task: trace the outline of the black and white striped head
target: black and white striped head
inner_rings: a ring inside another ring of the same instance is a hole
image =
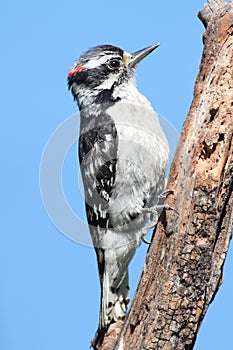
[[[126,52],[119,48],[111,45],[103,45],[97,46],[83,53],[78,60],[70,70],[68,74],[68,86],[71,90],[80,107],[81,103],[89,93],[90,94],[97,97],[100,93],[106,99],[110,98],[115,87],[133,80],[136,66],[140,61],[160,45],[156,44],[151,46],[150,46],[131,54],[131,53]]]

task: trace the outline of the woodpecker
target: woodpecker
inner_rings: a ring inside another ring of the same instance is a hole
[[[147,231],[157,223],[161,206],[159,202],[159,196],[164,190],[165,173],[169,157],[169,148],[167,140],[159,123],[158,117],[147,98],[137,90],[135,80],[136,67],[139,62],[160,45],[156,44],[132,53],[128,53],[117,47],[110,45],[103,45],[97,46],[83,53],[68,73],[68,86],[77,102],[80,113],[79,158],[85,196],[86,213],[90,232],[97,257],[101,291],[101,301],[98,334],[107,329],[110,324],[124,318],[129,301],[128,266],[136,250]]]

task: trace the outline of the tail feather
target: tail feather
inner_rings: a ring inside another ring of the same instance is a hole
[[[129,302],[129,298],[128,275],[128,271],[125,272],[125,276],[120,285],[116,286],[110,275],[108,271],[104,271],[103,275],[102,284],[101,302],[100,319],[100,323],[99,325],[100,329],[105,328],[111,323],[125,318],[127,309],[127,306]]]
[[[134,234],[133,241],[131,234],[123,233],[118,231],[108,230],[108,233],[103,234],[101,242],[101,247],[95,248],[97,256],[101,288],[101,299],[99,325],[97,333],[100,333],[108,328],[109,324],[116,322],[125,318],[128,304],[129,304],[128,267],[137,247],[141,241],[141,231],[136,231],[136,239]],[[108,240],[110,236],[112,240]]]

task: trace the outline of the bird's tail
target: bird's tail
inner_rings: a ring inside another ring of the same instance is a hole
[[[141,241],[141,234],[139,231],[136,239],[132,240],[131,235],[125,234],[121,236],[121,245],[118,245],[119,237],[120,232],[116,234],[114,242],[111,241],[111,247],[108,241],[108,236],[107,234],[103,236],[102,245],[107,246],[105,249],[101,248],[95,248],[97,256],[101,288],[101,298],[100,309],[99,326],[94,339],[93,339],[92,344],[93,348],[97,349],[96,344],[101,344],[103,340],[104,335],[110,324],[116,322],[125,318],[128,304],[129,304],[128,268],[128,266],[131,260],[137,247]]]
[[[124,276],[122,276],[120,283],[118,281],[114,281],[113,275],[109,273],[110,271],[105,270],[103,274],[101,293],[101,304],[99,329],[103,329],[113,322],[124,319],[126,315],[127,307],[129,300],[128,272],[128,270],[125,271]]]

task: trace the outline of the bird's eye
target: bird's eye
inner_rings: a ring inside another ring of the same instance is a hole
[[[118,69],[120,66],[120,60],[118,59],[113,59],[109,60],[108,64],[109,68],[115,70],[113,69]]]

